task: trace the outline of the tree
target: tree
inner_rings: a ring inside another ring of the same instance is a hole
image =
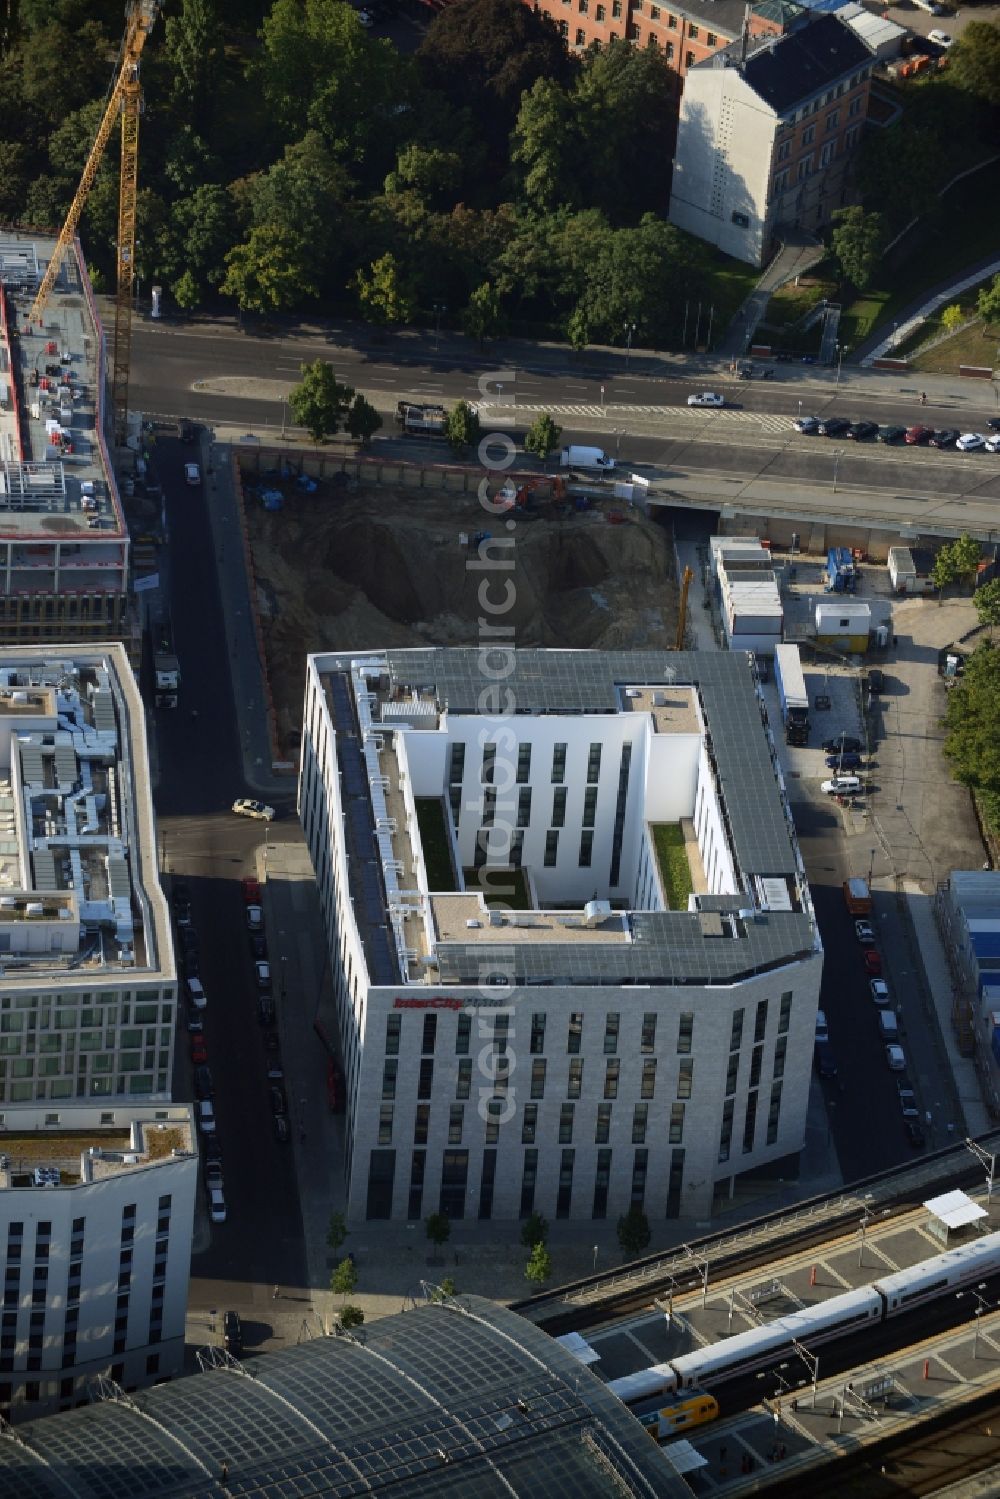
[[[882,213],[868,212],[859,205],[836,210],[832,215],[833,227],[831,239],[833,252],[845,277],[858,289],[862,290],[868,286],[879,260],[886,237],[886,223]]]
[[[548,77],[538,79],[522,99],[511,141],[511,161],[520,168],[523,195],[534,208],[545,213],[561,205],[578,205],[582,197],[577,173],[584,158],[576,103],[559,84]]]
[[[367,446],[375,432],[383,426],[382,417],[376,409],[362,394],[357,393],[348,411],[345,420],[345,427],[352,437]]]
[[[170,73],[173,101],[179,115],[197,129],[206,129],[211,121],[222,41],[216,0],[183,0],[180,14],[168,18],[165,23],[165,51]]]
[[[404,287],[399,266],[393,253],[387,253],[371,263],[368,275],[359,269],[352,283],[363,312],[376,324],[387,326],[409,321],[413,314],[413,302],[408,290]]]
[[[632,1206],[626,1214],[619,1218],[617,1228],[617,1236],[623,1253],[639,1254],[650,1244],[651,1232],[647,1217],[638,1207]]]
[[[177,280],[171,284],[170,290],[177,304],[183,311],[193,311],[199,304],[201,300],[201,292],[197,281],[190,270],[185,270]]]
[[[358,1274],[355,1262],[348,1256],[336,1266],[331,1276],[330,1287],[332,1292],[345,1298],[355,1291],[357,1284]]]
[[[226,252],[232,246],[236,235],[234,202],[228,191],[220,185],[207,183],[197,187],[192,193],[176,198],[168,218],[157,238],[154,273],[172,283],[186,276],[193,282],[197,292],[191,305],[196,305],[208,291],[218,288],[226,275]]]
[[[251,230],[245,241],[233,247],[226,255],[226,273],[219,289],[224,295],[233,297],[242,311],[256,312],[263,315],[287,309],[318,293],[311,276],[310,258],[305,241],[297,234],[280,225],[264,225]]]
[[[321,359],[310,364],[300,366],[302,381],[289,394],[289,404],[297,424],[304,426],[315,441],[323,441],[337,432],[355,395],[354,389],[338,382],[331,364]]]
[[[532,453],[544,461],[558,445],[562,434],[562,428],[555,423],[550,415],[543,413],[538,416],[528,429],[523,444],[525,451]]]
[[[348,1232],[343,1212],[333,1212],[329,1220],[326,1241],[328,1247],[335,1252],[341,1247],[345,1240]]]
[[[16,219],[23,205],[31,174],[28,151],[23,143],[3,139],[0,143],[0,221],[8,222]]]
[[[938,187],[947,170],[950,157],[941,132],[927,126],[916,124],[907,117],[906,128],[898,123],[876,131],[869,131],[863,136],[857,159],[856,180],[863,201],[878,204],[889,225],[896,229],[901,229],[935,202]]]
[[[566,334],[575,353],[582,353],[589,344],[589,328],[586,315],[582,308],[578,306],[570,313],[566,326]]]
[[[503,318],[499,293],[496,287],[485,281],[473,291],[462,315],[463,327],[468,334],[478,340],[481,348],[488,339],[497,337],[503,328]]]
[[[348,1331],[362,1325],[365,1319],[365,1314],[362,1308],[352,1304],[346,1304],[340,1309],[338,1320],[342,1328]]]
[[[965,320],[965,314],[959,304],[952,304],[943,309],[941,316],[942,328],[949,333],[955,332]]]
[[[438,1286],[432,1288],[430,1299],[434,1302],[441,1302],[447,1297],[454,1297],[456,1294],[456,1283],[452,1277],[444,1277]]]
[[[974,596],[973,601],[981,624],[990,627],[991,631],[1000,623],[1000,579],[994,579],[977,590]]]
[[[935,556],[932,574],[932,579],[935,587],[938,591],[939,604],[943,590],[956,580],[958,575],[956,568],[951,545],[945,543]]]
[[[948,55],[948,75],[953,83],[994,107],[1000,105],[1000,26],[983,22],[971,22],[956,40]]]
[[[445,435],[453,450],[459,452],[466,448],[478,445],[481,435],[481,424],[479,416],[466,401],[462,400],[448,414],[445,426]]]
[[[1000,322],[1000,274],[997,274],[989,285],[982,287],[979,291],[977,299],[977,312],[987,326]]]
[[[962,784],[977,790],[1000,794],[1000,652],[985,640],[966,660],[964,674],[950,690],[944,723],[946,731],[944,753],[952,762],[956,779]]]
[[[533,1246],[525,1269],[525,1277],[534,1284],[541,1285],[551,1277],[552,1271],[552,1262],[551,1255],[545,1243],[540,1241]]]
[[[974,582],[981,559],[981,545],[966,533],[952,543],[943,545],[936,556],[932,575],[934,584],[939,591],[939,602],[941,591],[951,583],[963,581],[971,586]]]
[[[424,204],[453,202],[462,177],[462,160],[458,152],[426,147],[412,141],[398,153],[396,167],[385,179],[385,192],[390,195],[413,191]]]
[[[541,1214],[535,1210],[524,1223],[521,1230],[521,1242],[524,1247],[531,1249],[539,1243],[543,1244],[547,1242],[549,1230],[549,1224]]]
[[[425,1220],[425,1230],[428,1239],[436,1248],[440,1248],[449,1240],[451,1228],[450,1221],[444,1214],[439,1212],[429,1215]]]

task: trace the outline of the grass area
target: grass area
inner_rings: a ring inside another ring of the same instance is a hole
[[[451,856],[451,845],[445,820],[444,802],[438,798],[415,798],[415,804],[429,890],[434,893],[457,890],[457,883]]]
[[[679,823],[653,825],[652,829],[654,845],[662,884],[669,910],[686,911],[688,907],[688,898],[694,889],[682,831]]]
[[[835,301],[839,284],[833,276],[805,275],[798,278],[798,283],[790,282],[773,293],[768,303],[765,326],[779,328],[790,328],[809,313],[823,299]]]
[[[914,241],[914,249],[899,267],[887,266],[881,278],[883,285],[870,288],[844,307],[840,322],[841,341],[852,349],[883,325],[891,325],[892,319],[925,291],[994,253],[1000,241],[1000,163],[996,163],[956,184],[942,199],[940,220]]]
[[[463,871],[467,891],[481,892],[488,906],[496,904],[517,911],[533,910],[527,879],[522,869],[485,867],[481,869],[471,868]]]
[[[981,320],[912,360],[913,368],[924,372],[954,374],[960,365],[983,366],[995,367],[998,362],[998,347],[1000,343],[1000,334],[994,329],[989,330],[988,337]],[[924,327],[924,337],[931,337],[933,330],[929,322]]]
[[[707,310],[712,306],[712,343],[716,346],[724,334],[730,322],[756,285],[762,273],[758,268],[732,258],[699,243],[699,257],[702,269],[706,277],[701,334],[702,343],[707,333]],[[696,309],[691,307],[688,330],[689,340],[693,335]],[[682,329],[677,328],[678,342]]]

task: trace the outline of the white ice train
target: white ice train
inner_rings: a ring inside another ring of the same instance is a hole
[[[852,1333],[857,1327],[907,1313],[915,1307],[966,1284],[1000,1272],[1000,1234],[995,1232],[885,1277],[871,1285],[844,1294],[659,1364],[609,1382],[609,1387],[623,1402],[632,1403],[680,1390],[707,1387],[775,1362],[797,1342],[808,1347]]]

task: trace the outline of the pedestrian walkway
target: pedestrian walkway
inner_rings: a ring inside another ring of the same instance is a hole
[[[1000,259],[993,257],[938,288],[930,295],[904,309],[900,316],[893,321],[892,332],[886,333],[879,329],[854,352],[862,367],[869,368],[878,359],[891,356],[892,350],[903,345],[926,319],[956,296],[992,276],[1000,273]],[[987,351],[986,361],[991,363],[991,355]]]
[[[713,354],[717,360],[730,360],[744,355],[751,345],[756,328],[764,316],[771,296],[777,289],[804,273],[823,258],[826,253],[825,247],[813,237],[800,231],[789,229],[780,250],[765,270],[753,291],[738,310]]]

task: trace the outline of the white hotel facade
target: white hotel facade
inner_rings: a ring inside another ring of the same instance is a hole
[[[613,1219],[636,1204],[650,1217],[704,1217],[745,1172],[788,1173],[803,1142],[822,962],[819,936],[761,695],[747,655],[522,650],[487,660],[476,650],[436,648],[309,657],[298,804],[320,889],[347,1077],[349,1220],[417,1220],[439,1210],[454,1218]],[[656,843],[682,840],[693,889],[685,909],[671,910]]]

